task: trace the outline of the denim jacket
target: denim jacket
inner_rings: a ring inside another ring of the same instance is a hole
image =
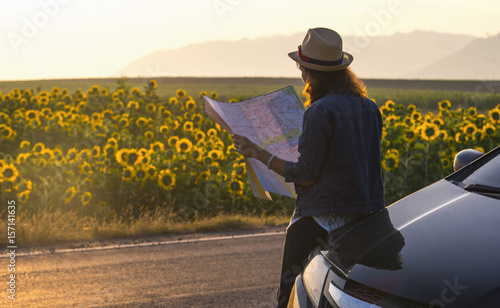
[[[344,214],[365,214],[377,211],[385,207],[381,167],[380,145],[382,130],[382,119],[378,106],[370,99],[361,97],[355,94],[345,94],[331,93],[312,104],[304,113],[302,133],[299,139],[298,150],[300,154],[297,162],[285,162],[285,181],[297,183],[304,182],[315,182],[312,186],[307,187],[295,184],[297,196],[295,213],[293,217],[312,216],[331,213]]]

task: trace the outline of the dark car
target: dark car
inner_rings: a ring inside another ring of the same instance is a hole
[[[290,298],[289,307],[495,307],[500,307],[500,146],[485,155],[469,150],[458,153],[455,161],[455,168],[466,165],[447,177],[402,199],[388,207],[360,221],[354,222],[330,234],[329,242],[319,246],[310,256],[307,266],[297,278]]]

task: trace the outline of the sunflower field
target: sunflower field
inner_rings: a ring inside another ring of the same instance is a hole
[[[40,211],[73,211],[82,217],[89,216],[104,219],[120,215],[126,210],[129,217],[134,217],[145,211],[153,211],[159,207],[182,219],[221,213],[264,214],[292,205],[291,201],[264,206],[262,201],[255,201],[249,187],[242,157],[235,152],[229,135],[205,115],[202,109],[201,94],[217,98],[217,93],[201,92],[195,99],[180,88],[172,97],[161,100],[155,93],[157,82],[151,79],[143,89],[120,87],[114,91],[94,85],[87,91],[78,90],[74,93],[54,87],[50,92],[14,89],[10,93],[0,94],[0,188],[5,195],[18,200],[19,210],[25,213],[36,213]]]
[[[438,113],[429,112],[423,115],[414,104],[406,106],[387,100],[380,108],[384,121],[382,144],[382,162],[386,200],[387,205],[453,172],[453,166],[454,156],[461,150],[470,148],[479,150],[484,153],[500,145],[500,137],[498,129],[500,122],[500,104],[485,114],[478,114],[476,107],[452,109],[451,101],[445,100],[438,102]]]
[[[7,93],[0,93],[0,188],[4,198],[14,198],[19,206],[18,211],[33,214],[54,211],[75,213],[81,217],[93,217],[102,221],[118,215],[131,219],[143,213],[161,208],[170,215],[186,220],[226,213],[265,215],[276,213],[290,214],[295,200],[273,195],[273,203],[254,198],[249,186],[242,157],[235,152],[230,136],[204,114],[201,97],[206,94],[216,100],[218,93],[202,91],[193,97],[180,88],[170,97],[159,97],[155,94],[158,84],[153,78],[142,89],[121,84],[113,91],[96,85],[85,91],[80,89],[71,94],[67,89],[55,87],[50,91],[35,91],[28,89],[14,89]],[[439,113],[422,114],[415,105],[406,106],[389,101],[380,106],[384,120],[382,147],[382,162],[387,204],[421,188],[453,171],[452,164],[455,153],[466,148],[475,148],[485,152],[499,145],[500,137],[497,128],[500,121],[500,105],[480,115],[475,108],[453,110],[450,101],[439,101]]]

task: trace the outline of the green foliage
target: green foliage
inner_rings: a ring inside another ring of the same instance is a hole
[[[384,121],[384,127],[382,145],[382,159],[384,182],[386,193],[386,203],[389,204],[453,172],[453,163],[454,157],[461,149],[474,148],[483,152],[488,151],[499,145],[500,137],[497,129],[500,117],[500,105],[488,111],[486,115],[478,113],[476,108],[472,107],[467,109],[461,108],[453,110],[450,101],[445,100],[438,103],[438,114],[428,112],[424,115],[412,104],[405,106],[389,100],[381,108]]]
[[[180,88],[171,96],[161,100],[155,93],[158,83],[151,79],[142,90],[137,87],[128,87],[122,81],[114,92],[94,85],[86,91],[78,90],[71,94],[67,89],[55,88],[35,94],[28,90],[15,89],[0,97],[0,168],[0,189],[15,197],[23,211],[34,213],[46,211],[78,212],[80,217],[93,216],[103,220],[120,215],[135,217],[158,208],[166,209],[176,217],[187,220],[197,217],[211,217],[221,213],[263,215],[292,210],[294,200],[278,197],[273,204],[255,199],[250,190],[242,157],[235,152],[230,136],[204,114],[200,95],[193,97]],[[210,91],[209,96],[217,97],[217,93]]]
[[[276,195],[272,203],[254,198],[249,186],[242,157],[235,153],[230,136],[203,114],[201,94],[218,97],[214,89],[194,95],[182,88],[173,90],[167,95],[159,95],[157,80],[147,80],[141,87],[127,84],[125,79],[119,79],[115,91],[108,86],[91,85],[87,91],[55,87],[48,91],[16,88],[0,95],[0,188],[4,195],[17,200],[22,213],[36,215],[42,212],[75,213],[80,217],[92,217],[100,221],[121,217],[132,220],[160,209],[172,217],[184,221],[224,214],[234,214],[266,216],[293,212],[294,200]],[[382,142],[382,161],[387,205],[452,172],[452,164],[455,153],[466,148],[477,148],[487,151],[498,145],[499,139],[497,128],[500,121],[500,106],[492,107],[481,115],[475,107],[452,109],[450,101],[423,102],[425,114],[403,99],[397,104],[389,100],[382,105],[378,98],[384,121],[384,134]],[[251,96],[275,90],[276,86],[271,85],[272,89],[254,88],[240,92],[235,87],[217,99],[223,101],[239,101]]]

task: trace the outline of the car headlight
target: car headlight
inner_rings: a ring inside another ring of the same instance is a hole
[[[312,258],[304,270],[302,276],[304,287],[310,299],[315,306],[318,307],[320,303],[321,298],[324,288],[324,284],[329,270],[331,266],[323,256],[322,254],[318,254]]]

